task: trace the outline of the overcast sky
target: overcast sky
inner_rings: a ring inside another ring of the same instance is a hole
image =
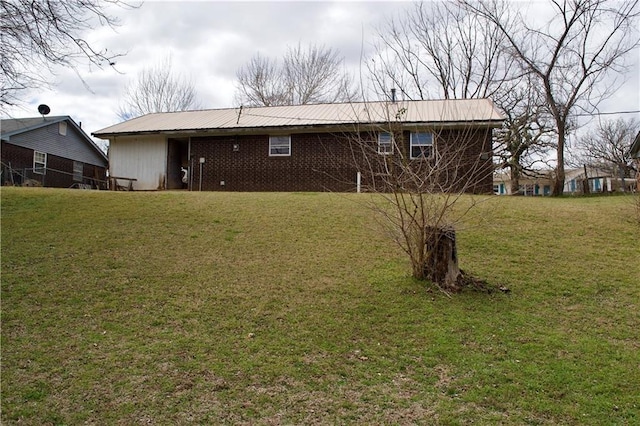
[[[51,115],[70,115],[89,134],[120,121],[116,113],[126,85],[146,66],[154,65],[167,55],[172,55],[174,70],[192,78],[203,108],[220,108],[235,107],[234,100],[236,71],[257,52],[270,57],[280,58],[287,47],[299,44],[318,43],[338,50],[354,73],[358,73],[362,57],[369,52],[374,41],[376,28],[390,17],[411,6],[408,2],[385,2],[371,1],[349,2],[320,2],[316,1],[296,2],[240,2],[146,1],[141,8],[132,10],[113,10],[120,20],[120,26],[115,30],[99,27],[86,36],[97,47],[107,47],[109,51],[126,52],[125,56],[117,59],[116,70],[109,68],[102,70],[83,67],[78,70],[91,90],[87,89],[72,70],[61,69],[54,78],[57,83],[52,90],[39,90],[33,93],[24,106],[10,111],[12,117],[37,116],[37,106],[43,102],[51,107]],[[637,66],[640,54],[636,51],[633,58],[636,65],[621,90],[601,107],[602,111],[640,110],[640,78]]]

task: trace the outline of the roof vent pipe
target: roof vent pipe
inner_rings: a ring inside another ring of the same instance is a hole
[[[396,89],[394,88],[392,88],[390,89],[391,93],[391,99],[392,103],[396,103]]]

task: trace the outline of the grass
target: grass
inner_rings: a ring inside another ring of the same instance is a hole
[[[367,195],[281,193],[273,194],[160,192],[154,193],[122,193],[2,187],[2,424],[471,424],[639,424],[640,352],[639,326],[640,266],[639,227],[630,198],[495,198],[479,205],[457,236],[462,268],[492,284],[510,287],[508,294],[467,291],[450,298],[410,278],[409,264],[392,244],[381,237],[369,212],[357,202]]]

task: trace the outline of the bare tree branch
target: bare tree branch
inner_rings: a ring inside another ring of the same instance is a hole
[[[609,171],[617,176],[632,177],[638,172],[636,164],[630,154],[630,148],[640,129],[640,122],[636,119],[625,120],[621,118],[616,120],[606,120],[601,122],[596,129],[578,139],[576,146],[578,150],[572,163],[579,166],[590,165]]]
[[[281,62],[256,54],[247,65],[243,66],[237,73],[238,85],[236,95],[236,101],[242,105],[259,106],[292,105],[341,102],[355,100],[355,94],[351,77],[343,70],[343,60],[335,50],[312,44],[304,48],[299,44],[295,47],[290,47]]]
[[[555,135],[551,119],[545,107],[544,95],[534,83],[530,75],[525,77],[516,85],[511,86],[509,90],[499,94],[496,104],[499,106],[506,118],[503,127],[495,132],[495,140],[494,155],[498,160],[497,169],[509,169],[510,179],[510,193],[514,195],[520,193],[519,177],[534,171],[534,166],[545,158],[551,149],[555,148]]]
[[[185,77],[175,74],[173,69],[171,56],[168,56],[152,67],[146,67],[141,71],[136,80],[130,83],[125,90],[125,96],[123,102],[119,108],[118,115],[121,119],[126,120],[149,113],[182,111],[200,108],[200,104],[197,97],[193,83]]]
[[[375,55],[367,63],[375,90],[384,97],[390,88],[398,88],[405,99],[421,99],[438,98],[451,99],[492,97],[505,85],[513,79],[513,56],[503,53],[504,35],[492,27],[487,25],[475,15],[461,8],[455,2],[421,2],[396,19],[392,19],[379,29]]]
[[[492,131],[490,127],[466,126],[419,125],[405,122],[405,110],[402,104],[389,102],[387,106],[388,118],[386,124],[371,126],[364,125],[349,135],[352,157],[344,160],[354,162],[361,175],[362,191],[374,194],[367,205],[375,214],[384,232],[407,256],[411,264],[413,278],[421,280],[430,280],[447,293],[458,291],[463,285],[475,282],[458,268],[454,239],[455,230],[476,205],[487,197],[469,195],[491,193],[492,181],[491,139]]]
[[[593,112],[599,103],[611,95],[616,83],[602,84],[606,78],[623,70],[626,56],[639,45],[637,21],[638,15],[638,0],[613,1],[609,0],[552,0],[550,5],[554,12],[553,18],[542,25],[534,26],[528,23],[532,20],[518,12],[515,16],[515,22],[498,7],[496,2],[480,2],[460,0],[466,9],[485,19],[486,25],[495,27],[504,37],[509,49],[525,71],[535,76],[538,85],[544,89],[546,106],[553,119],[557,137],[555,182],[553,191],[554,195],[560,195],[564,192],[565,166],[565,153],[567,136],[571,131],[571,120],[576,112]]]
[[[23,92],[30,89],[48,86],[50,77],[42,70],[52,73],[55,66],[71,68],[79,75],[77,68],[80,64],[85,63],[102,68],[115,65],[115,60],[123,54],[95,48],[83,38],[85,34],[97,25],[114,27],[119,21],[107,12],[109,6],[114,5],[125,8],[135,7],[120,0],[67,0],[63,1],[51,0],[34,1],[30,0],[0,0],[1,15],[0,20],[0,67],[1,71],[0,92],[0,108],[17,105]]]

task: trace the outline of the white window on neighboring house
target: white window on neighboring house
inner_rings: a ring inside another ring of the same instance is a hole
[[[291,136],[269,136],[269,156],[291,156]]]
[[[431,158],[433,154],[433,134],[426,132],[412,132],[410,136],[410,159]]]
[[[378,132],[378,154],[389,154],[393,153],[393,137],[392,133],[386,132]]]
[[[74,161],[73,164],[73,180],[76,182],[82,182],[83,178],[83,164],[82,162]]]
[[[63,121],[62,121],[60,122],[59,123],[59,134],[65,136],[67,133],[67,122]]]
[[[45,174],[46,170],[47,162],[47,154],[42,152],[36,151],[34,151],[33,169],[34,173],[41,174]]]

